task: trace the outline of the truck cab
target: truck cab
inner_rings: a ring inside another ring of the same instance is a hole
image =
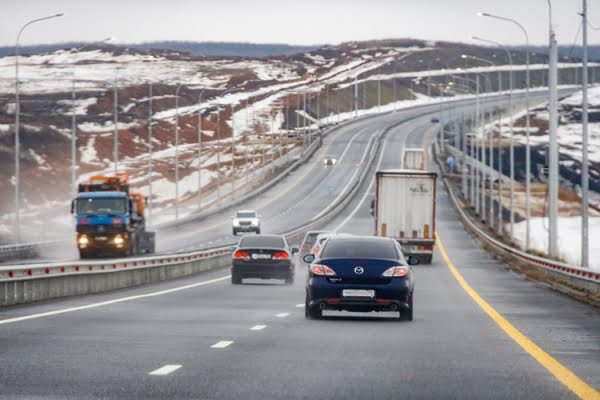
[[[81,258],[86,258],[97,255],[127,256],[133,254],[154,252],[154,233],[145,231],[144,206],[143,196],[137,194],[129,193],[129,188],[126,176],[110,177],[95,176],[90,179],[90,184],[79,184],[79,193],[72,203],[71,211],[76,221],[77,245]]]

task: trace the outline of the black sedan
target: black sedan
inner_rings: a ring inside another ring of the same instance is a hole
[[[231,279],[233,284],[241,284],[243,278],[278,279],[284,279],[287,285],[294,282],[295,267],[292,255],[298,252],[298,248],[290,248],[284,236],[280,235],[270,235],[264,234],[253,236],[244,236],[239,242],[233,253],[232,258]]]
[[[333,236],[327,240],[319,253],[306,255],[303,259],[306,263],[310,263],[306,288],[305,315],[308,320],[321,318],[323,310],[351,311],[355,312],[384,311],[399,312],[401,320],[413,320],[413,299],[414,283],[411,265],[419,264],[419,259],[411,256],[405,261],[400,246],[394,239],[369,236]]]

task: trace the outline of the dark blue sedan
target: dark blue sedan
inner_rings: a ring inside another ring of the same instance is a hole
[[[411,266],[419,263],[418,258],[412,256],[405,260],[399,244],[393,239],[369,236],[350,236],[346,237],[332,237],[326,241],[319,255],[309,254],[302,259],[310,265],[306,287],[305,316],[309,319],[321,318],[323,310],[342,310],[356,312],[383,311],[399,312],[401,320],[411,321],[413,317],[413,293],[414,287],[413,274]]]

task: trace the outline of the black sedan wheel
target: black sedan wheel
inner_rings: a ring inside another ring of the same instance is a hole
[[[414,310],[413,303],[413,294],[411,294],[409,301],[409,309],[400,312],[400,320],[403,321],[412,321],[413,319],[413,308]]]
[[[322,316],[322,311],[318,306],[316,307],[312,306],[314,307],[309,306],[309,301],[308,294],[306,295],[305,306],[305,315],[306,319],[320,319]]]
[[[234,271],[232,271],[231,280],[232,284],[236,285],[242,283],[242,280],[239,274]]]

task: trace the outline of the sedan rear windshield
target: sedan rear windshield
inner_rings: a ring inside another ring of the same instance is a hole
[[[239,247],[248,248],[277,248],[281,249],[285,248],[285,242],[282,237],[266,236],[262,236],[259,235],[255,236],[244,236],[240,241]]]
[[[395,243],[391,241],[375,240],[338,240],[332,239],[327,242],[320,256],[322,258],[361,258],[384,259],[398,259],[399,255]]]

